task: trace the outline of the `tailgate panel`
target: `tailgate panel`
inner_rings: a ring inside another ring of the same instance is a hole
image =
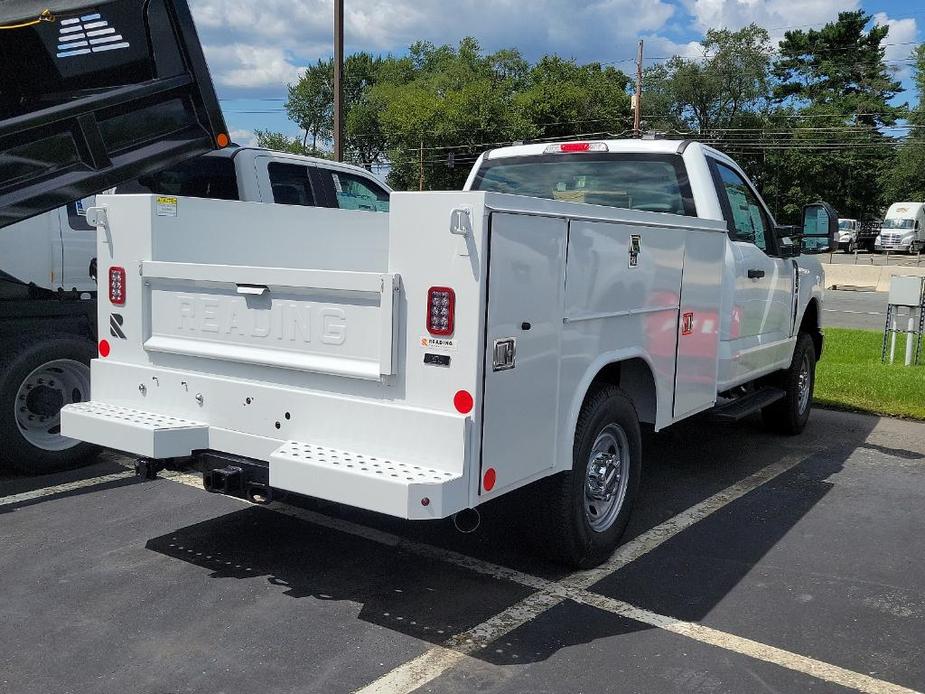
[[[153,262],[143,263],[147,316],[144,347],[148,352],[162,352],[374,380],[394,373],[394,307],[400,278],[389,273],[345,272]]]

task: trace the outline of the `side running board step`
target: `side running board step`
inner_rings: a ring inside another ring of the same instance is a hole
[[[785,397],[786,392],[780,388],[766,387],[718,406],[711,411],[710,416],[714,421],[731,422],[737,422],[754,413],[776,402]]]

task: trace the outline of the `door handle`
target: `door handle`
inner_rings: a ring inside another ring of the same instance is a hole
[[[749,279],[756,279],[763,278],[766,274],[764,270],[756,269],[748,269],[747,275]]]
[[[237,293],[241,295],[252,296],[261,296],[270,292],[269,287],[265,285],[237,284],[236,289]]]

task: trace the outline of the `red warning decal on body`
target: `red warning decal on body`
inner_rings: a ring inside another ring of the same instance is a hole
[[[693,332],[694,319],[694,315],[693,311],[688,313],[684,313],[682,319],[682,335],[691,335]]]

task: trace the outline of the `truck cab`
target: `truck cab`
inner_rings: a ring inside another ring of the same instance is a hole
[[[858,220],[854,219],[840,218],[838,222],[838,249],[848,253],[854,253],[858,247],[860,224]]]
[[[891,205],[884,218],[878,235],[875,241],[875,251],[880,252],[890,251],[903,252],[913,254],[921,251],[925,246],[925,203],[917,202],[899,202]]]

